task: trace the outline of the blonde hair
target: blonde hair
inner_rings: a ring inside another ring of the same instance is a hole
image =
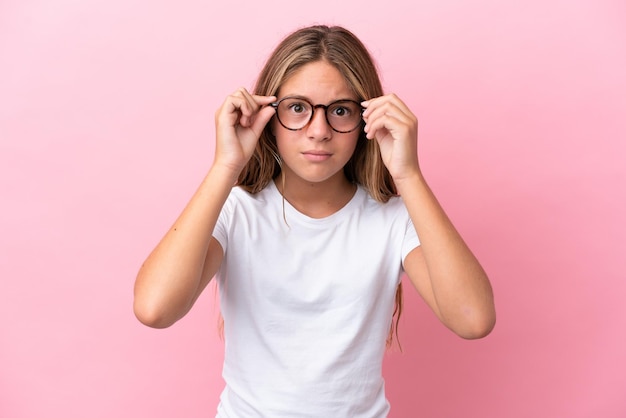
[[[258,95],[275,96],[284,82],[304,65],[322,60],[332,65],[340,72],[355,95],[361,100],[366,100],[383,95],[382,85],[373,59],[364,44],[351,32],[343,27],[335,26],[316,25],[296,30],[281,41],[270,56],[259,75],[253,92]],[[382,161],[377,141],[367,139],[362,127],[354,153],[343,169],[348,180],[364,187],[375,200],[385,203],[393,196],[397,195],[397,189],[389,172]],[[237,185],[251,193],[257,193],[263,189],[282,172],[275,139],[268,124],[261,135],[252,157],[239,175]],[[396,303],[387,344],[389,347],[393,341],[394,331],[397,340],[397,330],[402,308],[402,286],[400,283],[396,295]]]

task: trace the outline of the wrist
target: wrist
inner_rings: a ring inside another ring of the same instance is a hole
[[[226,183],[230,185],[230,186],[234,185],[237,181],[242,168],[237,166],[223,163],[215,162],[211,167],[207,176],[213,182],[217,181]]]
[[[394,182],[397,188],[398,194],[403,195],[406,190],[413,190],[421,185],[426,185],[425,179],[419,168],[417,168],[406,173],[401,176],[394,177]]]

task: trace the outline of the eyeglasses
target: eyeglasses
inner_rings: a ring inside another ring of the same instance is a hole
[[[341,100],[335,101],[327,105],[318,104],[314,105],[307,99],[300,97],[293,97],[289,96],[281,99],[269,105],[276,109],[276,113],[278,120],[282,126],[289,130],[295,131],[300,130],[307,126],[313,118],[316,109],[321,108],[325,110],[325,117],[328,124],[335,132],[342,133],[348,133],[353,131],[361,125],[363,108],[357,101],[351,100]]]

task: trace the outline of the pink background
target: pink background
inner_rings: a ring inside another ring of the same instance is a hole
[[[529,1],[448,0],[271,2],[139,1],[1,0],[0,9],[0,417],[213,417],[223,383],[220,376],[223,347],[216,330],[215,288],[209,288],[188,316],[167,331],[141,327],[132,314],[132,287],[137,268],[193,192],[212,160],[214,111],[228,93],[240,86],[251,86],[267,54],[287,31],[312,23],[338,23],[352,29],[368,45],[379,64],[387,91],[397,92],[420,117],[420,158],[429,182],[489,273],[497,296],[498,325],[484,341],[463,341],[444,329],[409,287],[400,331],[404,351],[392,350],[384,366],[393,417],[596,417],[626,417],[625,215],[626,187],[626,4],[623,0]]]

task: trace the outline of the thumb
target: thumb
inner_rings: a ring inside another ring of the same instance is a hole
[[[266,106],[259,111],[256,115],[252,124],[250,128],[258,138],[261,134],[266,125],[275,113],[274,107]]]

